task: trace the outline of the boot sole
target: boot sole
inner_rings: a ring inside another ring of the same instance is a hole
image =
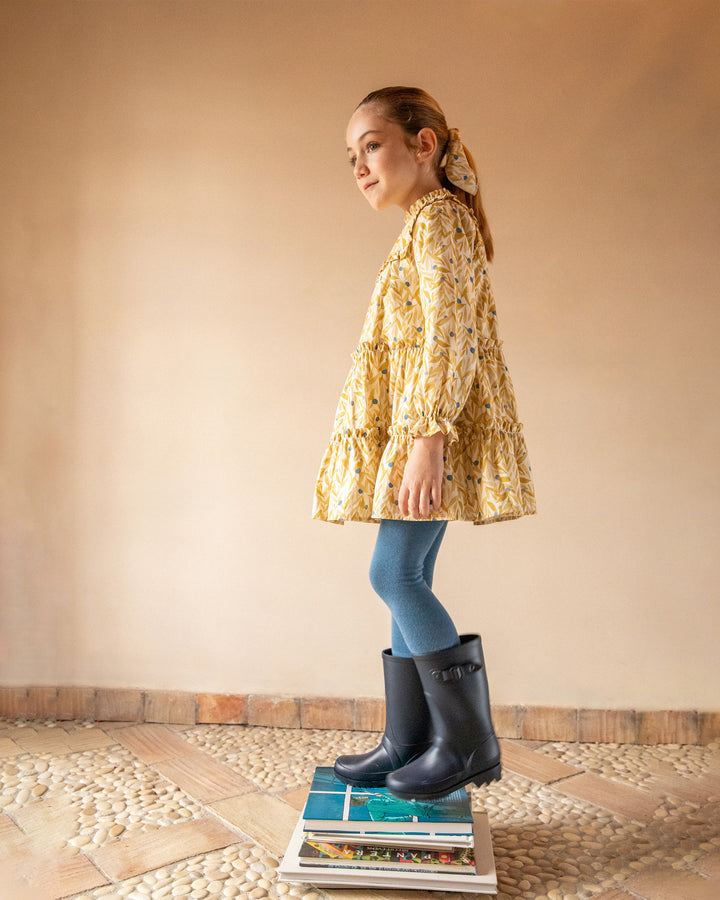
[[[334,770],[334,774],[337,779],[343,783],[355,787],[384,787],[386,782],[386,775],[374,778],[352,778],[344,776]]]
[[[418,801],[439,799],[446,796],[463,787],[473,784],[479,788],[494,781],[500,781],[502,776],[502,767],[499,763],[492,767],[479,773],[472,774],[466,778],[460,778],[450,786],[442,790],[418,791],[398,791],[390,789],[392,795],[405,800]]]

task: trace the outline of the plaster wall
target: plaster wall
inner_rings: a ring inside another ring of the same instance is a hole
[[[399,210],[375,214],[356,191],[345,160],[344,129],[349,113],[369,89],[392,83],[419,84],[435,95],[476,156],[498,256],[492,271],[501,327],[535,473],[539,515],[483,529],[457,523],[449,529],[437,571],[437,589],[462,630],[483,632],[494,702],[586,707],[719,709],[718,368],[720,21],[717,3],[680,0],[425,1],[231,0],[9,1],[0,6],[0,517],[0,684],[50,684],[348,696],[381,694],[379,652],[388,642],[388,617],[366,580],[376,527],[310,521],[313,482],[377,271],[403,221]]]

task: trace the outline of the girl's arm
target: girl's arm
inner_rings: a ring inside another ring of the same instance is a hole
[[[409,391],[414,399],[414,419],[411,423],[414,443],[405,468],[398,499],[403,516],[411,515],[415,518],[427,518],[432,508],[436,512],[441,508],[445,444],[457,440],[455,423],[465,405],[475,373],[477,347],[475,298],[476,292],[468,262],[474,252],[471,237],[463,232],[461,218],[447,207],[419,215],[413,237],[413,253],[419,276],[419,299],[423,313],[423,358]]]

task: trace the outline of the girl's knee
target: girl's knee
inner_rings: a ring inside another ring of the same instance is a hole
[[[369,577],[370,583],[374,591],[383,599],[389,598],[397,588],[399,577],[397,566],[389,555],[387,558],[380,554],[376,553],[372,559],[369,572]]]
[[[398,557],[391,555],[386,556],[376,555],[371,562],[369,575],[372,588],[390,608],[409,600],[413,600],[419,591],[428,590],[422,571],[417,564],[408,564]]]
[[[370,567],[370,583],[377,594],[387,603],[392,603],[397,596],[429,587],[428,581],[432,581],[432,568],[439,544],[436,536],[442,537],[446,523],[388,521],[381,522],[378,538]],[[430,556],[431,560],[427,573],[424,566]]]

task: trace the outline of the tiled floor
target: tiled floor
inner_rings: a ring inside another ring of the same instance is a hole
[[[319,900],[383,900],[379,891],[318,891],[308,884],[279,884],[276,869],[303,804],[315,764],[329,764],[339,752],[359,752],[374,746],[377,736],[366,733],[218,725],[182,726],[111,723],[25,723],[0,720],[0,899],[37,900],[108,898],[192,898],[235,897]],[[489,813],[502,900],[518,897],[528,900],[720,900],[720,746],[652,746],[504,741],[504,780],[473,792],[473,805]],[[416,892],[389,892],[395,900],[421,900]]]

